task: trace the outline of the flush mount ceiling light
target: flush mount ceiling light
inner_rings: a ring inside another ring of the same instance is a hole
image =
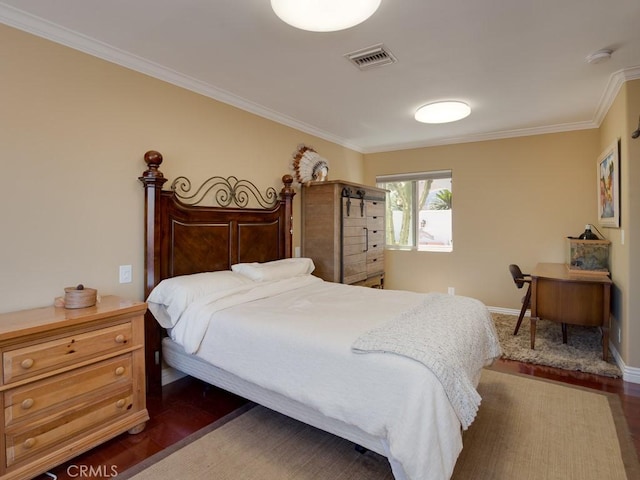
[[[343,30],[359,24],[369,18],[379,7],[382,0],[271,0],[272,9],[281,20],[290,25],[299,29],[317,32],[326,32]]]
[[[443,101],[425,105],[419,108],[415,113],[415,119],[420,122],[425,123],[446,123],[460,120],[466,117],[470,114],[471,110],[468,104],[458,101]]]

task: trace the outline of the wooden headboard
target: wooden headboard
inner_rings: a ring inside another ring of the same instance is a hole
[[[271,187],[263,196],[251,182],[230,177],[212,177],[206,181],[192,195],[190,181],[182,176],[173,181],[170,191],[162,188],[167,180],[159,169],[163,161],[162,155],[156,151],[148,151],[143,158],[148,166],[139,179],[143,184],[145,192],[145,299],[158,283],[165,278],[208,271],[227,270],[235,263],[248,262],[262,262],[292,257],[292,202],[295,192],[292,187],[293,178],[289,175],[281,177],[284,184],[279,194]],[[161,391],[161,340],[164,332],[149,311],[145,319],[145,337],[147,384],[147,391],[155,395]],[[217,206],[206,206],[201,203],[210,193]],[[251,196],[259,204],[259,208],[247,208]]]

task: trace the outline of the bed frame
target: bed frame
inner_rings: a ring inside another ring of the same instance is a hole
[[[229,178],[211,177],[192,195],[190,182],[182,176],[174,180],[170,190],[162,190],[167,178],[158,170],[163,160],[161,153],[149,150],[144,157],[148,167],[140,178],[145,188],[145,298],[161,280],[169,277],[206,271],[227,270],[236,262],[262,262],[292,257],[292,201],[295,194],[290,174],[282,177],[284,185],[279,194],[271,187],[263,196],[251,182]],[[390,457],[383,441],[354,426],[325,416],[317,410],[277,393],[255,385],[214,366],[194,355],[186,354],[183,349],[168,338],[151,313],[147,311],[145,318],[147,385],[149,393],[161,394],[161,362],[163,355],[167,363],[190,375],[298,420],[351,441],[362,451],[366,449]],[[201,206],[199,201],[212,192],[218,207]],[[249,196],[255,197],[261,208],[246,208]],[[389,458],[395,473],[401,470],[397,462]],[[395,477],[402,480],[405,475],[399,474]]]
[[[250,182],[232,177],[210,177],[193,193],[188,179],[180,176],[172,182],[170,190],[162,190],[167,180],[159,169],[164,157],[158,151],[148,151],[144,156],[147,168],[139,179],[143,183],[145,192],[145,299],[158,283],[165,278],[208,271],[229,270],[232,264],[243,262],[263,262],[292,257],[292,202],[295,192],[292,186],[293,178],[289,174],[282,177],[284,185],[279,194],[271,187],[263,194]],[[145,317],[145,336],[147,391],[151,394],[161,393],[162,338],[166,333],[148,311]],[[205,206],[201,204],[210,197],[217,206]],[[256,203],[262,208],[248,208],[249,203]]]

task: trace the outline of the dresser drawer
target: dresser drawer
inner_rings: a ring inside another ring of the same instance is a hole
[[[113,391],[88,405],[84,405],[77,409],[66,409],[63,414],[55,414],[35,422],[25,424],[19,428],[6,428],[5,433],[6,467],[10,467],[20,462],[44,455],[49,450],[59,449],[65,443],[93,429],[105,427],[108,423],[133,411],[134,396],[130,385]]]
[[[68,408],[79,408],[83,402],[91,402],[99,395],[101,390],[117,388],[117,384],[132,384],[132,356],[130,353],[66,373],[58,375],[4,392],[5,420],[5,425],[10,426],[17,422],[30,420],[45,415],[53,409],[59,411]]]
[[[368,243],[370,247],[381,245],[383,245],[384,239],[384,232],[381,230],[371,230],[368,234]]]
[[[366,212],[367,216],[372,217],[384,217],[385,213],[385,201],[366,201]]]
[[[6,351],[3,354],[3,365],[4,383],[6,384],[37,375],[99,356],[127,348],[132,342],[132,324],[128,322],[118,325],[82,333]]]
[[[380,273],[384,271],[384,253],[381,253],[375,254],[367,254],[366,265],[366,271],[368,276],[375,273]]]
[[[367,228],[370,230],[383,230],[384,226],[384,217],[367,217]]]
[[[367,251],[367,255],[376,255],[383,254],[384,250],[384,246],[383,244],[379,242],[380,243],[370,243],[370,244]]]

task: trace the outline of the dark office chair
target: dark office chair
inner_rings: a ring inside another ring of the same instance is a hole
[[[522,300],[522,306],[515,329],[513,335],[517,335],[527,309],[530,307],[531,293],[531,275],[523,273],[518,265],[512,264],[509,266],[509,270],[518,289],[522,289],[525,284],[527,285],[527,290],[525,295]]]

